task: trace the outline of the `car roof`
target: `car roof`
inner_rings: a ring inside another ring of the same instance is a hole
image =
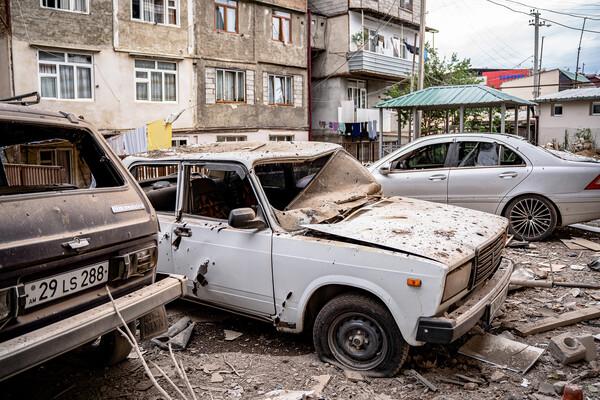
[[[527,143],[523,137],[512,134],[490,133],[483,132],[481,133],[463,133],[443,134],[433,135],[422,137],[418,139],[414,142],[437,138],[444,139],[454,139],[485,138],[489,139],[500,138],[505,141],[510,142],[514,144],[520,144]]]
[[[250,169],[258,160],[297,159],[305,159],[314,158],[341,149],[341,146],[331,143],[299,141],[295,142],[225,142],[201,144],[154,151],[130,156],[123,160],[127,166],[139,161],[164,161],[183,160],[230,161],[243,163]]]

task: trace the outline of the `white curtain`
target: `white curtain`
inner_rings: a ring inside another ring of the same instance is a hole
[[[289,43],[290,41],[290,20],[286,19],[281,19],[282,23],[283,39],[285,43]]]
[[[225,8],[220,6],[216,9],[216,29],[219,30],[224,30],[225,28],[225,24],[224,20],[225,20],[224,14],[225,12]]]
[[[166,73],[164,74],[165,86],[165,101],[176,101],[176,75],[174,74]]]
[[[57,90],[56,77],[42,77],[41,80],[41,97],[57,98]]]
[[[234,92],[235,76],[235,72],[227,71],[225,71],[224,93],[224,99],[227,101],[233,101],[234,99]]]
[[[159,23],[164,23],[164,11],[165,7],[164,6],[164,1],[166,0],[154,0],[154,22]]]
[[[151,75],[151,100],[154,101],[161,101],[163,100],[162,89],[162,73],[160,72],[152,72]]]
[[[73,66],[61,65],[59,66],[60,78],[60,88],[61,98],[71,99],[75,98],[74,70]]]
[[[143,20],[148,21],[152,21],[152,17],[154,5],[154,1],[152,0],[143,0]]]
[[[237,10],[232,8],[227,8],[227,26],[226,30],[229,32],[236,32],[236,27],[237,23],[236,22],[236,18]]]
[[[237,92],[236,101],[244,101],[245,99],[245,84],[244,73],[242,72],[237,72]]]
[[[78,98],[85,98],[87,99],[92,97],[91,80],[91,69],[84,67],[77,67],[77,90]]]

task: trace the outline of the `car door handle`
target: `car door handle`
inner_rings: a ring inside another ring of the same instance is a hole
[[[498,175],[498,176],[503,179],[507,179],[514,178],[518,176],[518,173],[516,172],[505,172]]]
[[[437,175],[433,175],[428,178],[431,181],[442,181],[447,179],[447,176],[444,174],[435,174]]]
[[[175,235],[181,237],[190,237],[192,236],[192,232],[190,228],[186,227],[176,227],[173,232],[174,232]]]

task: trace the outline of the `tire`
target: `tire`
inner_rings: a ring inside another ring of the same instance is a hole
[[[327,362],[334,360],[344,368],[368,373],[372,375],[387,377],[392,377],[398,372],[406,360],[410,346],[404,340],[393,317],[381,303],[367,296],[356,294],[348,294],[336,297],[328,302],[320,311],[315,320],[313,328],[313,340],[316,351],[321,360]]]
[[[547,199],[538,195],[528,195],[511,200],[504,213],[504,216],[509,219],[510,223],[509,227],[510,233],[514,235],[516,239],[528,241],[539,241],[544,240],[551,236],[558,224],[558,217],[557,212],[553,204]]]
[[[133,348],[126,339],[117,331],[112,331],[102,336],[94,351],[96,353],[98,362],[105,366],[113,366],[125,360]]]

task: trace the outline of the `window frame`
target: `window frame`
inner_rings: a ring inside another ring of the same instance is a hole
[[[291,75],[284,75],[267,73],[267,88],[268,104],[271,106],[294,107],[294,77]],[[285,82],[284,86],[283,101],[282,103],[278,103],[275,98],[275,79],[283,77]],[[289,102],[286,102],[286,93],[288,87],[287,82],[288,78],[290,81],[290,87],[291,93],[289,93]],[[273,90],[273,102],[271,102],[271,90]],[[273,82],[273,84],[270,83]]]
[[[239,0],[214,0],[215,9],[214,18],[214,28],[216,32],[219,32],[235,34],[239,34]],[[231,31],[227,30],[228,9],[235,9],[235,31]],[[217,15],[219,11],[219,7],[224,7],[224,14],[223,23],[224,29],[219,29],[217,26]],[[228,1],[235,1],[235,6],[230,5]]]
[[[247,71],[243,70],[224,68],[215,68],[215,102],[218,104],[241,104],[246,103],[247,99],[246,92],[246,72]],[[225,75],[227,72],[235,74],[234,85],[234,100],[224,100],[225,79]],[[238,74],[242,74],[243,78],[242,92],[243,96],[243,100],[235,100],[240,89],[238,86]],[[223,99],[219,100],[218,96],[219,90],[218,91],[219,81],[219,71],[223,74],[221,93]]]
[[[38,49],[36,54],[37,58],[37,69],[39,93],[42,99],[56,101],[95,102],[95,89],[94,58],[93,54],[89,53],[75,51],[73,52],[61,50],[44,50]],[[61,93],[60,84],[61,80],[60,73],[60,65],[73,67],[73,86],[75,97],[71,98],[65,98],[61,97]],[[90,97],[79,97],[78,84],[77,68],[86,68],[90,70]],[[42,77],[54,77],[56,80],[56,97],[46,97],[42,95]],[[40,53],[51,53],[63,55],[63,61],[40,60]],[[68,61],[68,55],[83,56],[90,57],[90,63],[81,63]],[[54,65],[57,71],[53,74],[40,72],[40,64]]]
[[[44,1],[45,0],[40,0],[40,7],[44,9],[45,9],[68,12],[79,14],[89,15],[90,13],[90,0],[84,0],[85,2],[86,7],[86,11],[82,11],[76,10],[73,9],[74,0],[68,0],[66,1],[69,1],[69,9],[65,9],[57,7],[51,7],[43,5]],[[55,4],[57,4],[58,0],[55,0]],[[65,1],[65,0],[61,0],[61,1]]]
[[[452,143],[453,147],[449,151],[449,155],[447,158],[447,163],[451,169],[455,170],[476,169],[505,168],[526,168],[530,163],[528,159],[520,152],[505,142],[494,140],[488,141],[474,138],[470,139],[459,139]],[[459,158],[459,148],[460,144],[465,142],[488,143],[492,143],[498,146],[498,165],[482,166],[459,166],[461,161]],[[521,160],[523,164],[513,165],[502,165],[502,158],[505,148],[515,153]]]
[[[164,22],[155,22],[155,17],[154,8],[152,11],[152,20],[150,21],[145,20],[143,16],[144,16],[143,4],[144,0],[139,0],[139,12],[140,18],[135,18],[133,14],[134,7],[133,6],[133,0],[129,0],[130,8],[130,17],[131,21],[148,24],[157,25],[176,27],[180,27],[180,12],[181,14],[180,0],[175,0],[175,6],[171,8],[168,4],[169,0],[163,0],[164,16]],[[169,23],[169,15],[168,11],[171,9],[176,9],[176,20],[175,24]]]
[[[269,134],[269,141],[272,142],[291,142],[295,141],[295,135],[293,134]]]
[[[347,92],[349,101],[353,101],[355,109],[360,109],[358,108],[366,109],[368,104],[368,100],[367,81],[363,80],[353,79],[348,79],[348,83]],[[355,100],[355,93],[359,94],[358,95],[358,105],[363,104],[364,99],[364,107],[357,107],[357,104]],[[364,88],[360,86],[364,84]]]
[[[134,89],[133,91],[134,101],[141,103],[153,103],[160,104],[164,103],[169,104],[178,104],[179,100],[179,91],[178,84],[179,80],[178,67],[178,63],[179,62],[145,58],[134,58],[133,79]],[[151,72],[162,72],[162,100],[158,101],[156,100],[152,100]],[[175,74],[175,100],[165,100],[166,93],[165,89],[166,81],[164,78],[165,74]],[[137,86],[138,83],[146,83],[148,86],[148,96],[146,100],[142,99],[138,99]],[[155,68],[153,69],[138,67],[135,64],[136,61],[140,61],[155,62]],[[158,69],[158,62],[173,64],[175,65],[175,70],[170,70]],[[137,73],[138,71],[147,73],[147,78],[138,78]]]
[[[551,116],[554,117],[562,117],[564,114],[564,107],[562,103],[552,103],[551,108]],[[561,109],[561,110],[560,114],[556,114],[556,107],[560,107]]]
[[[453,150],[454,141],[445,140],[441,141],[437,141],[432,143],[427,143],[421,146],[417,146],[414,148],[408,149],[407,153],[406,153],[401,156],[394,159],[390,162],[390,173],[413,173],[427,171],[445,170],[451,167],[450,163],[451,157]],[[437,146],[440,145],[447,145],[446,153],[444,161],[442,167],[426,168],[411,168],[405,169],[397,168],[398,162],[400,162],[400,160],[405,161],[414,156],[416,152],[427,147]],[[396,168],[393,168],[394,165]]]
[[[399,6],[400,9],[405,11],[408,12],[413,13],[414,8],[414,4],[413,0],[401,0]],[[405,3],[409,3],[410,5],[408,8]]]
[[[248,141],[248,139],[247,135],[216,135],[216,139],[214,140],[218,143],[237,142],[244,142]],[[230,139],[236,139],[234,140],[228,140]]]
[[[590,107],[591,115],[594,116],[600,116],[600,108],[598,112],[594,112],[594,108],[595,106],[600,107],[600,102],[600,101],[595,101],[591,103],[591,109]]]
[[[272,10],[272,25],[271,40],[285,44],[293,44],[292,33],[292,13],[286,12],[276,10]],[[289,41],[285,42],[284,37],[283,23],[284,19],[288,21],[288,35]],[[275,23],[275,19],[279,25],[279,38],[273,38],[273,26]],[[284,15],[287,14],[287,16]]]

